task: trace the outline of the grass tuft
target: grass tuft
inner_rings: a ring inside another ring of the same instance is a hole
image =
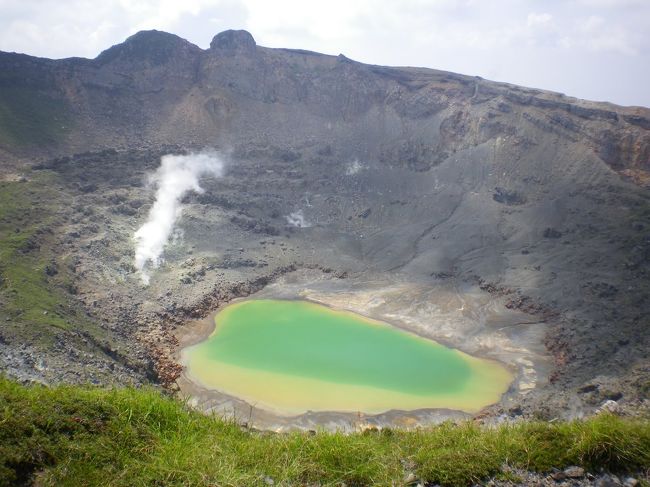
[[[332,433],[304,433],[270,434],[243,430],[233,422],[191,411],[186,405],[150,389],[106,389],[65,386],[54,387],[24,386],[0,377],[0,486],[37,480],[39,485],[112,485],[116,486],[219,485],[230,486],[273,485],[402,485],[408,473],[414,473],[420,481],[456,486],[469,485],[494,477],[505,479],[514,476],[505,466],[543,472],[576,464],[592,471],[604,469],[620,473],[633,473],[650,469],[650,421],[639,419],[627,419],[605,414],[583,421],[559,423],[526,422],[489,428],[469,422],[459,424],[447,423],[434,427],[412,431],[390,430],[352,434]]]

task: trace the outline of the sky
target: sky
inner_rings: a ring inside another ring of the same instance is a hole
[[[102,51],[140,30],[157,29],[177,34],[202,48],[207,48],[213,35],[227,29],[247,29],[262,46],[300,48],[336,55],[342,53],[354,60],[375,64],[399,66],[420,66],[479,76],[488,79],[555,91],[586,99],[650,107],[650,0],[331,0],[325,1],[287,0],[0,0],[0,50],[53,58],[77,56],[93,58]]]

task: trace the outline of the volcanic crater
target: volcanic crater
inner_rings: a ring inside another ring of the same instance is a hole
[[[190,396],[193,406],[230,415],[264,428],[356,428],[360,424],[412,426],[476,414],[444,409],[391,410],[377,414],[320,411],[285,417],[192,382],[180,363],[182,349],[203,339],[214,326],[212,315],[237,299],[304,299],[378,320],[477,357],[500,361],[515,377],[501,400],[477,413],[485,417],[522,416],[572,418],[591,413],[609,399],[632,412],[646,407],[650,380],[648,318],[650,314],[650,109],[584,101],[560,94],[431,69],[366,65],[347,58],[300,50],[261,48],[247,31],[222,31],[206,51],[170,33],[142,31],[91,59],[50,60],[0,52],[0,155],[3,193],[0,369],[22,381],[134,384],[154,383]],[[145,222],[156,199],[156,188],[146,182],[165,155],[188,155],[210,151],[224,161],[223,175],[206,175],[200,182],[203,191],[183,194],[181,215],[147,286],[134,264],[134,233]],[[32,307],[25,296],[39,297]]]

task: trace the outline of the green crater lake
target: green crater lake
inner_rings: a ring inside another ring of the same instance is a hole
[[[215,316],[215,330],[205,341],[184,350],[183,359],[189,378],[199,385],[243,399],[253,405],[284,414],[296,414],[308,411],[340,411],[376,413],[393,409],[410,410],[426,408],[444,408],[473,412],[498,401],[512,380],[511,374],[498,362],[476,358],[369,318],[306,301],[272,300],[248,300],[229,305]]]

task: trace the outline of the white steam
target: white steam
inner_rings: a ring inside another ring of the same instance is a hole
[[[345,174],[349,176],[356,175],[366,167],[357,159],[354,159],[354,160],[347,164],[347,165],[345,169]]]
[[[312,226],[305,218],[302,210],[297,210],[299,211],[293,212],[289,216],[285,216],[287,223],[291,226],[299,228],[306,228]]]
[[[214,153],[194,153],[187,155],[166,155],[161,158],[161,165],[151,177],[151,182],[157,186],[156,200],[149,213],[147,221],[135,232],[134,239],[136,243],[135,256],[135,266],[144,284],[148,284],[150,279],[149,270],[160,266],[162,253],[174,228],[175,223],[182,213],[181,199],[189,191],[204,193],[199,184],[199,177],[206,175],[212,175],[219,178],[222,174],[224,165],[221,159]]]

